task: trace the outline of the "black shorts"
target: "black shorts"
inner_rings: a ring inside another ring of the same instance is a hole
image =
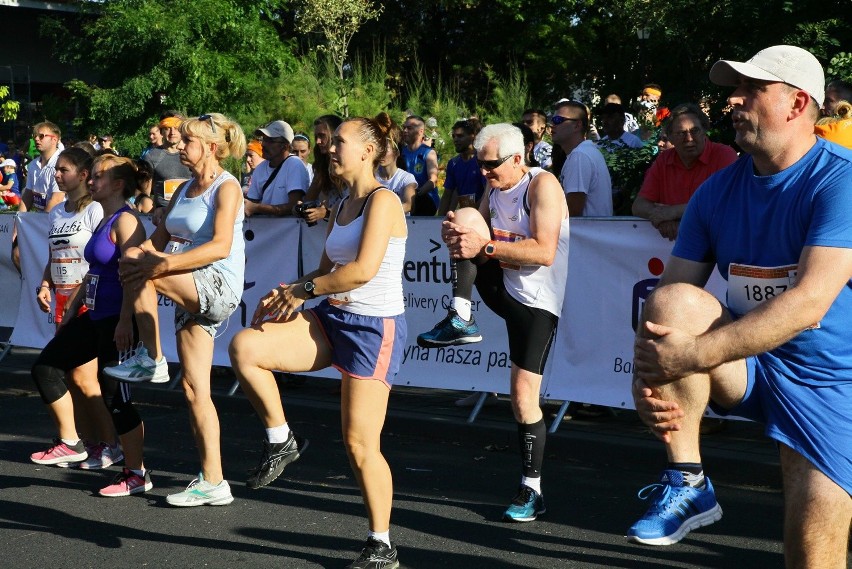
[[[507,293],[503,279],[503,271],[498,261],[492,259],[477,267],[475,286],[485,304],[496,314],[505,320],[508,335],[510,362],[525,370],[542,375],[555,335],[558,322],[557,316],[545,310],[526,306]]]

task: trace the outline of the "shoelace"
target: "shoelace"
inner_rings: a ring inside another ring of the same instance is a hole
[[[534,490],[526,486],[525,485],[515,498],[512,503],[515,505],[522,506],[529,502],[532,498]]]
[[[642,488],[637,495],[640,499],[645,500],[651,499],[653,495],[658,495],[657,501],[654,505],[657,511],[665,510],[671,502],[670,494],[671,495],[674,488],[669,484],[655,483]]]

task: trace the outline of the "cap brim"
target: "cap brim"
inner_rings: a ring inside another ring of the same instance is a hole
[[[262,128],[255,130],[255,135],[266,136],[270,137],[272,136],[268,130]]]
[[[712,82],[721,86],[738,86],[740,76],[760,80],[778,82],[785,82],[783,79],[756,66],[748,63],[738,62],[723,60],[719,60],[713,66],[710,71],[709,77]]]

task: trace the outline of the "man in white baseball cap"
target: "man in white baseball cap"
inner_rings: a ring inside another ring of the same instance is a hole
[[[246,216],[257,215],[285,216],[292,214],[293,208],[304,196],[309,185],[309,176],[307,167],[298,157],[289,153],[294,134],[292,127],[284,120],[276,120],[255,131],[255,136],[261,139],[262,152],[266,161],[260,164],[254,171],[245,201],[245,212]]]
[[[824,92],[822,67],[812,55],[799,47],[779,45],[765,49],[746,62],[721,61],[712,66],[711,81],[735,88],[729,98],[737,142],[744,152],[736,162],[712,176],[693,194],[681,223],[676,243],[657,288],[647,300],[635,344],[633,394],[638,414],[664,444],[669,458],[660,483],[643,493],[652,503],[646,514],[628,530],[628,540],[651,545],[667,545],[679,541],[691,531],[719,520],[723,516],[710,481],[704,474],[699,445],[699,423],[707,404],[720,415],[739,415],[765,424],[767,435],[778,442],[784,489],[784,546],[787,568],[845,567],[852,507],[852,325],[852,151],[814,137],[813,131]],[[725,305],[703,289],[715,265],[728,283]]]

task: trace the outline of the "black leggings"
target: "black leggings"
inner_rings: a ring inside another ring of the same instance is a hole
[[[97,358],[98,368],[98,377],[103,397],[110,411],[118,434],[122,435],[132,430],[141,424],[141,419],[132,403],[129,385],[120,383],[103,373],[103,368],[118,362],[118,353],[114,340],[114,334],[119,318],[115,316],[97,320],[91,320],[89,311],[68,320],[42,351],[32,368],[31,374],[44,402],[49,405],[62,397],[68,390],[65,381],[65,373]]]

